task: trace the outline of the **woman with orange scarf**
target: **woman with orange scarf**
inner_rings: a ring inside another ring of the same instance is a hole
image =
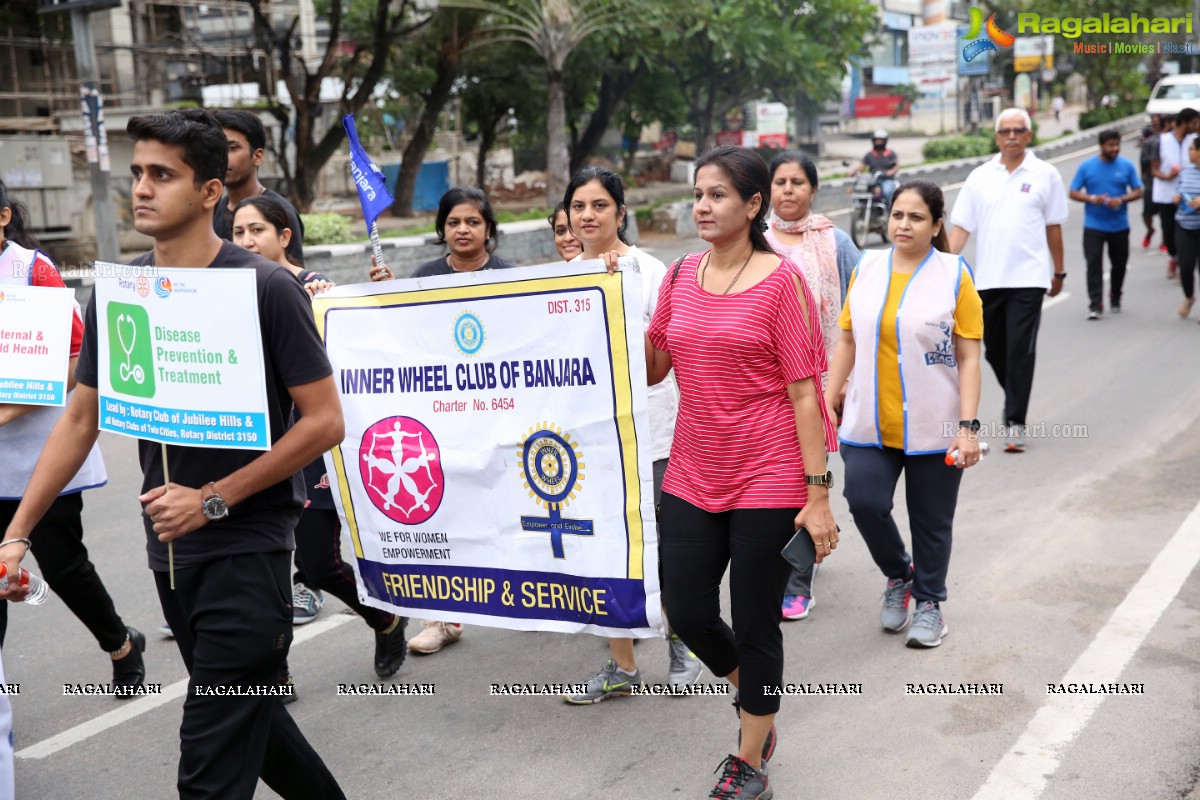
[[[818,303],[821,329],[830,363],[840,337],[840,330],[837,323],[852,272],[861,255],[850,237],[825,216],[811,213],[811,205],[818,188],[818,177],[815,165],[808,156],[796,151],[783,151],[770,164],[771,184],[771,210],[766,238],[777,253],[799,265],[810,290]],[[784,620],[805,619],[813,606],[812,582],[817,566],[809,574],[793,570],[785,594],[782,611]]]

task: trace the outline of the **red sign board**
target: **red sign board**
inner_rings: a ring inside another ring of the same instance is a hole
[[[898,109],[902,106],[903,98],[898,95],[879,96],[858,98],[854,101],[854,114],[855,118],[874,117],[890,117],[898,114]]]
[[[772,133],[768,134],[760,134],[758,137],[758,146],[761,148],[778,149],[786,149],[788,146],[788,135],[785,133]]]

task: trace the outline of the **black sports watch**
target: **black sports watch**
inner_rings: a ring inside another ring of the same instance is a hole
[[[1062,280],[1066,278],[1068,274],[1067,272],[1057,272],[1052,276],[1056,279]]]
[[[202,509],[205,516],[209,521],[216,521],[228,517],[229,511],[227,504],[216,491],[215,483],[209,482],[202,490]]]
[[[970,420],[960,420],[958,424],[959,428],[967,428],[972,433],[978,433],[981,427],[981,422],[977,419]]]
[[[828,489],[832,489],[834,485],[833,473],[827,470],[826,473],[819,475],[805,475],[805,485],[824,486]]]

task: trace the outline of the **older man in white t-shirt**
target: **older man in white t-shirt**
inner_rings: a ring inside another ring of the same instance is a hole
[[[985,355],[1005,393],[1004,416],[1008,434],[1006,452],[1023,452],[1026,419],[1034,372],[1036,341],[1044,295],[1055,296],[1061,291],[1066,274],[1063,264],[1062,224],[1068,219],[1067,194],[1057,169],[1026,150],[1032,139],[1032,121],[1023,109],[1009,108],[997,117],[995,138],[1001,152],[996,157],[972,171],[958,195],[951,216],[950,249],[960,254],[971,234],[978,233],[974,279],[983,302]]]
[[[1175,224],[1176,204],[1172,201],[1177,190],[1180,171],[1189,163],[1187,153],[1200,127],[1200,112],[1191,108],[1183,108],[1176,117],[1174,128],[1159,135],[1158,159],[1151,162],[1151,173],[1153,177],[1152,198],[1162,226],[1164,245],[1170,257],[1168,276],[1173,278],[1177,269],[1177,252],[1175,238]]]

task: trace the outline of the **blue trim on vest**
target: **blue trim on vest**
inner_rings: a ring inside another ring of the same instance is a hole
[[[862,447],[873,447],[882,450],[884,446],[880,443],[863,443],[855,442],[839,437],[839,443],[851,446]]]
[[[896,310],[895,331],[897,346],[897,366],[900,379],[902,404],[903,450],[908,454],[909,430],[909,417],[907,409],[907,395],[903,363],[903,347],[900,328],[900,319],[903,306],[908,291],[916,277],[937,251],[931,247],[930,251],[910,276],[902,294]],[[895,248],[893,247],[889,255],[889,293],[885,294],[884,305],[887,305],[887,298],[890,294],[891,266]],[[879,397],[877,393],[876,398],[877,415],[878,413]],[[882,438],[880,431],[880,443]]]

